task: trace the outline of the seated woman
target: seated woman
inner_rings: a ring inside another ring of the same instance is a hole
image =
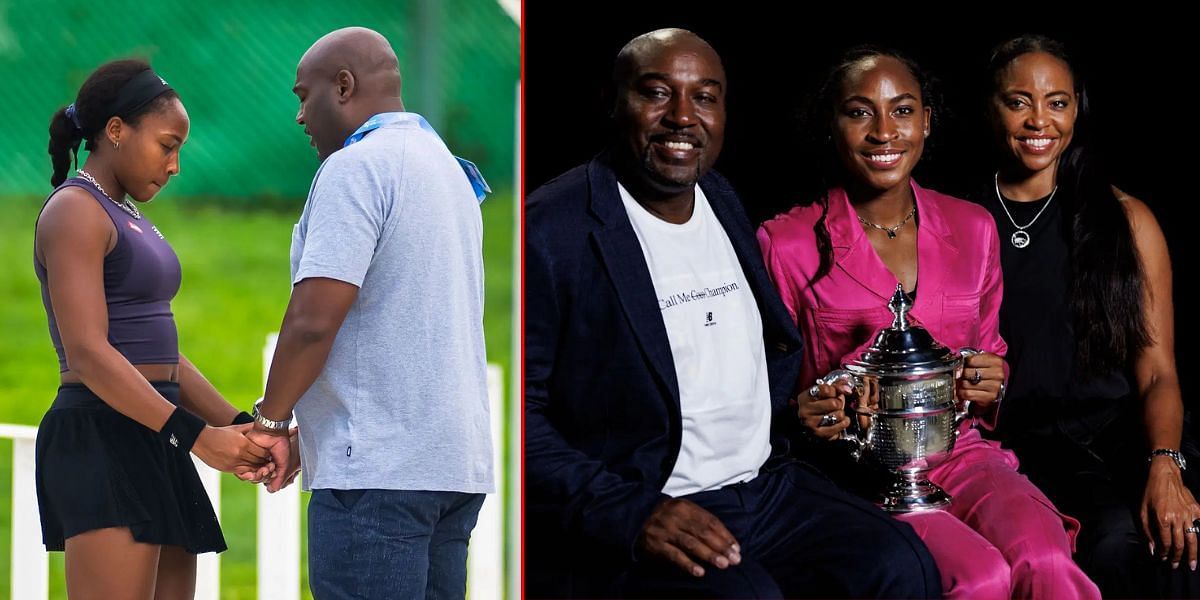
[[[1061,43],[1041,36],[1024,36],[1002,43],[994,52],[987,72],[990,89],[987,101],[999,163],[975,199],[991,212],[999,231],[1005,293],[1000,312],[1000,330],[1011,345],[1012,384],[996,432],[1016,451],[1025,472],[1055,503],[1082,521],[1076,559],[1107,597],[1198,596],[1200,588],[1197,566],[1197,481],[1185,467],[1184,413],[1175,365],[1171,267],[1162,231],[1145,204],[1115,188],[1091,156],[1086,142],[1088,105],[1084,86]]]
[[[758,234],[768,269],[807,343],[801,377],[805,386],[838,367],[844,357],[893,320],[886,304],[899,282],[915,301],[910,314],[940,342],[954,349],[970,346],[986,351],[968,358],[955,388],[958,399],[973,402],[979,420],[990,425],[1005,381],[1005,344],[997,331],[1002,279],[995,226],[987,212],[970,203],[919,187],[910,174],[920,159],[936,113],[928,77],[911,61],[887,49],[855,48],[832,68],[811,111],[811,125],[827,128],[817,139],[826,144],[827,174],[833,179],[825,194],[763,224]],[[897,515],[915,528],[936,559],[949,598],[1097,598],[1098,589],[1070,559],[1077,522],[1061,514],[1032,483],[1017,471],[1017,459],[996,442],[984,440],[968,418],[949,458],[928,475],[954,498],[948,508]],[[846,386],[818,384],[798,396],[800,416],[813,435],[833,440],[850,424],[844,410]]]

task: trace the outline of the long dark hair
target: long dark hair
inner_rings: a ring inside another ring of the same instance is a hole
[[[65,106],[54,113],[49,126],[49,152],[52,165],[51,185],[57,187],[65,180],[73,159],[77,162],[80,143],[85,142],[85,150],[91,152],[98,144],[98,139],[111,117],[118,116],[131,125],[136,125],[143,115],[159,109],[171,99],[178,97],[174,90],[167,91],[143,106],[121,115],[103,114],[106,107],[110,106],[123,86],[137,75],[151,67],[144,59],[123,59],[105,63],[92,72],[82,85],[74,102],[74,121],[68,114]]]
[[[831,271],[833,259],[832,243],[826,221],[829,208],[828,192],[831,188],[846,185],[846,171],[835,151],[832,142],[832,126],[835,116],[834,111],[843,82],[850,69],[865,59],[876,57],[891,57],[903,63],[919,83],[922,104],[931,109],[930,131],[936,131],[938,126],[947,115],[937,80],[910,57],[892,48],[869,44],[852,47],[844,52],[829,68],[820,86],[810,95],[806,109],[800,118],[804,141],[802,155],[803,164],[815,165],[817,176],[813,178],[810,187],[801,191],[802,205],[820,204],[823,212],[814,227],[820,259],[819,268],[808,285],[813,285]],[[926,140],[923,157],[928,157],[934,147],[931,137]]]
[[[1144,316],[1144,283],[1140,261],[1127,216],[1106,177],[1101,158],[1090,148],[1090,106],[1081,74],[1062,43],[1042,35],[1023,35],[1000,44],[993,50],[987,69],[989,93],[994,93],[1002,70],[1018,57],[1028,53],[1041,52],[1054,56],[1066,64],[1073,77],[1077,102],[1077,115],[1071,143],[1059,158],[1057,170],[1058,197],[1063,203],[1072,266],[1071,303],[1076,341],[1075,367],[1079,375],[1093,375],[1124,369],[1132,357],[1149,344],[1150,336]]]

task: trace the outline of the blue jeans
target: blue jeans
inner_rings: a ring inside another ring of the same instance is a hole
[[[356,599],[463,599],[466,591],[466,559],[468,542],[485,495],[454,492],[379,490],[343,490],[315,489],[309,502],[309,567],[310,587],[315,600]]]

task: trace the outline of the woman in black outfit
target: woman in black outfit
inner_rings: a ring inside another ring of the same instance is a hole
[[[997,172],[975,198],[995,216],[1001,243],[1005,293],[1000,315],[1012,375],[996,433],[1019,455],[1023,470],[1060,508],[1083,522],[1075,558],[1107,597],[1200,596],[1197,568],[1197,528],[1200,524],[1197,481],[1186,461],[1200,468],[1194,446],[1183,436],[1185,419],[1175,364],[1171,269],[1165,239],[1151,211],[1142,202],[1113,187],[1088,151],[1086,136],[1088,104],[1084,86],[1062,45],[1043,36],[1021,36],[997,47],[988,66],[988,107],[998,148]]]
[[[71,598],[193,598],[195,593],[196,553],[223,551],[226,547],[220,526],[189,454],[220,470],[257,482],[273,472],[268,451],[246,437],[252,418],[227,402],[180,350],[171,302],[181,283],[181,266],[166,237],[137,206],[152,199],[179,170],[179,154],[191,124],[177,93],[143,59],[107,62],[86,78],[74,102],[56,112],[50,123],[51,184],[55,187],[37,220],[33,260],[59,365],[61,387],[39,426],[36,447],[36,486],[44,543],[49,551],[65,551],[66,591]],[[82,146],[87,153],[74,178],[67,175]]]

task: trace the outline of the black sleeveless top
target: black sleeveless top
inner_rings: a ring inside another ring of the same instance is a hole
[[[77,186],[89,192],[110,217],[116,229],[117,239],[115,247],[105,255],[103,263],[104,289],[108,321],[108,342],[133,364],[174,364],[179,362],[178,335],[170,303],[181,286],[181,270],[178,258],[164,236],[144,214],[139,220],[126,213],[91,183],[82,178],[72,177],[59,186],[50,195],[65,187]],[[58,356],[60,372],[65,372],[69,367],[49,293],[47,270],[37,258],[35,252],[33,258],[35,272],[40,282],[42,298],[47,317],[50,336]]]
[[[1007,360],[1011,369],[1007,392],[1000,409],[997,436],[1015,442],[1028,437],[1063,436],[1087,446],[1121,414],[1136,407],[1132,368],[1099,376],[1081,377],[1074,373],[1076,339],[1071,306],[1071,225],[1062,198],[1046,197],[1030,203],[999,199],[994,186],[990,185],[972,198],[990,211],[996,221],[1000,241],[1004,291],[1000,314],[1000,333],[1009,346]],[[1025,227],[1029,243],[1020,249],[1012,241],[1018,229],[1013,221]]]

